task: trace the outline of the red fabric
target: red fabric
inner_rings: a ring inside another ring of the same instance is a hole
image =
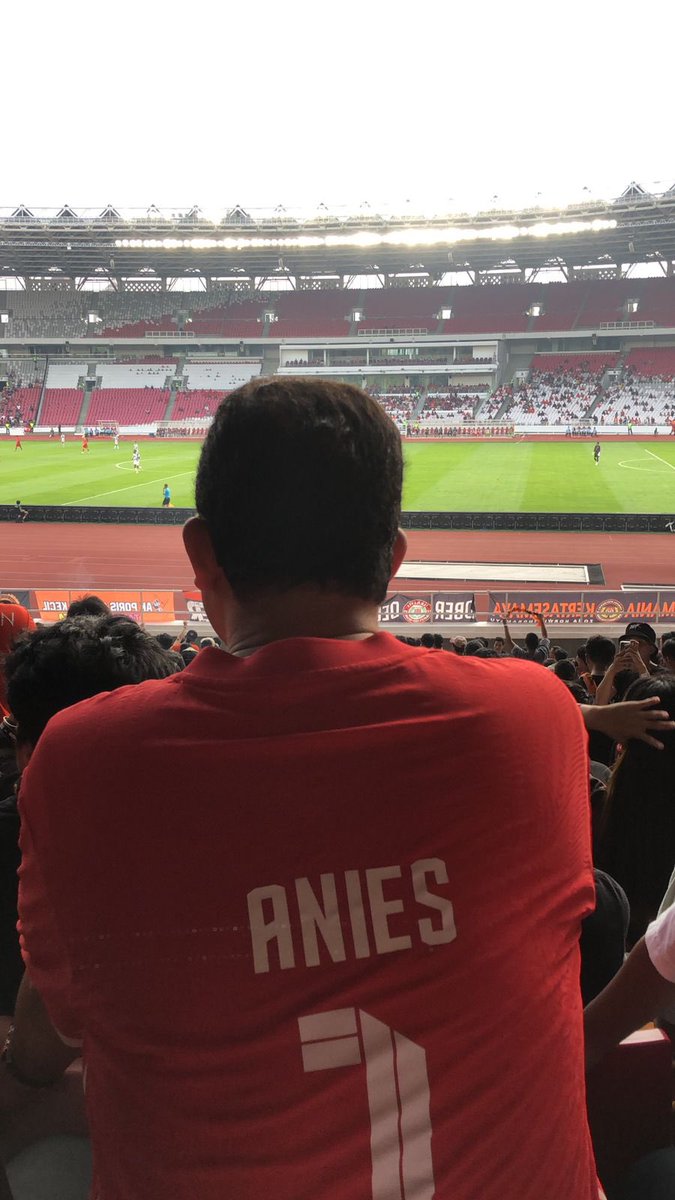
[[[20,634],[35,630],[35,624],[29,612],[21,605],[0,602],[0,707],[7,713],[6,683],[2,666],[4,659],[10,651],[14,643]]]
[[[74,706],[50,721],[22,781],[21,931],[27,965],[57,1027],[69,1037],[83,1036],[96,1175],[102,1200],[261,1200],[346,1200],[380,1194],[424,1200],[595,1200],[597,1193],[585,1105],[578,939],[580,921],[593,905],[585,733],[576,704],[552,673],[529,663],[476,660],[405,646],[383,632],[361,643],[299,638],[273,644],[242,661],[206,648],[187,670],[165,681],[139,685]]]

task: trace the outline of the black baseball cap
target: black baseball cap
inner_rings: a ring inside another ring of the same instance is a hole
[[[657,641],[656,633],[652,626],[644,622],[632,622],[627,625],[625,635],[625,639],[633,639],[643,641],[655,646]]]

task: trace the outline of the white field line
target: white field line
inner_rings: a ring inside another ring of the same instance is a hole
[[[645,452],[655,459],[668,467],[675,472],[675,465],[662,458],[648,449],[645,449]]]
[[[136,484],[127,486],[109,491],[92,495],[84,498],[79,498],[70,502],[66,502],[64,506],[83,505],[90,501],[113,495],[140,487],[154,484],[166,480],[167,476],[165,474],[155,479],[145,479]],[[176,479],[181,478],[185,476],[194,474],[194,471],[187,471],[176,475],[170,476],[172,482]]]

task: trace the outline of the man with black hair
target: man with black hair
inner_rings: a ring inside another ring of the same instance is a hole
[[[541,637],[531,631],[525,635],[525,645],[524,649],[515,644],[512,638],[507,621],[503,620],[506,653],[516,658],[526,659],[530,661],[544,664],[550,656],[551,645],[543,618],[540,614],[531,612],[527,614],[539,625]]]
[[[578,941],[581,918],[593,907],[584,729],[578,707],[551,676],[524,663],[464,659],[403,645],[378,627],[378,608],[406,550],[399,522],[403,468],[400,435],[377,402],[353,386],[321,380],[255,379],[221,403],[203,446],[196,486],[197,515],[185,526],[184,539],[207,614],[229,653],[205,648],[182,675],[97,698],[53,719],[24,776],[20,915],[25,961],[55,1028],[69,1041],[84,1039],[97,1190],[109,1200],[221,1200],[225,1196],[346,1200],[365,1195],[535,1200],[596,1200],[598,1192],[585,1112]],[[36,1045],[27,1019],[9,1040],[13,1070],[44,1083],[61,1070],[56,1032]],[[143,765],[133,788],[120,787],[120,757],[128,752]]]
[[[612,664],[616,654],[616,649],[613,642],[608,638],[602,635],[594,635],[588,639],[585,645],[586,657],[588,668],[588,673],[595,686],[599,685]]]
[[[160,646],[133,621],[109,615],[101,617],[81,616],[41,628],[19,638],[6,657],[4,669],[19,771],[27,765],[51,717],[61,710],[92,696],[147,679],[165,678],[176,668]],[[18,834],[20,825],[14,796],[3,801],[0,825],[4,874],[0,935],[0,1013],[12,1013],[22,969],[16,932],[16,869],[19,864]],[[54,779],[49,786],[58,790],[64,785]],[[9,861],[13,863],[13,878],[7,876]],[[79,748],[74,747],[74,762],[79,763]]]
[[[675,636],[664,640],[662,647],[662,656],[664,667],[668,672],[675,673]]]
[[[70,604],[66,614],[67,618],[73,618],[87,616],[103,616],[110,615],[110,609],[100,597],[92,594],[88,594],[78,598]]]

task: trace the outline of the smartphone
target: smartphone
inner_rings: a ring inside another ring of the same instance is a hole
[[[632,642],[629,640],[621,640],[619,643],[619,648],[621,652],[629,651],[632,647]]]

